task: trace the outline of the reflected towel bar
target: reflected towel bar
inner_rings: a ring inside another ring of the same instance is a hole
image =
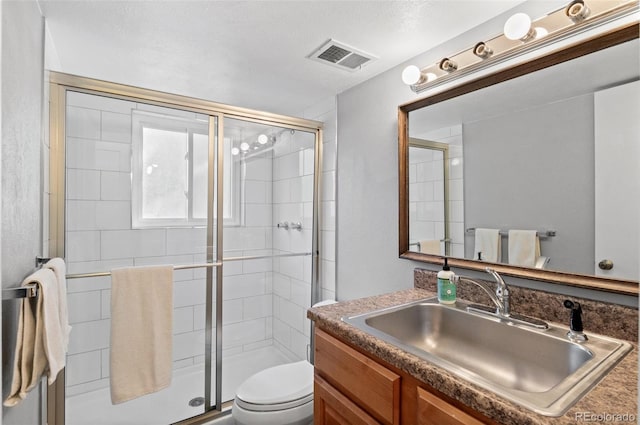
[[[556,235],[556,231],[554,230],[545,230],[543,231],[537,231],[536,233],[539,238],[544,238],[555,237]],[[475,227],[471,227],[466,229],[466,233],[469,234],[474,234],[476,229]],[[508,236],[508,231],[502,230],[500,230],[499,233],[502,236]]]

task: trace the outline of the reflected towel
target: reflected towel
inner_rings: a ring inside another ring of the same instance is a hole
[[[509,264],[514,265],[528,267],[534,267],[537,259],[540,255],[540,245],[536,230],[509,230],[508,241],[508,256]]]
[[[4,402],[4,406],[14,406],[24,399],[27,395],[40,381],[41,376],[46,372],[49,386],[53,383],[61,369],[64,368],[66,351],[64,344],[63,332],[60,326],[57,280],[55,274],[51,269],[43,268],[32,274],[23,281],[22,286],[36,284],[38,288],[38,296],[34,298],[25,298],[21,300],[21,305],[19,314],[12,383],[9,395]]]
[[[435,255],[441,255],[441,247],[440,240],[419,240],[420,248],[420,252],[423,253]]]
[[[69,324],[68,314],[67,299],[66,272],[66,266],[64,260],[60,258],[53,258],[46,263],[43,267],[53,270],[57,280],[57,284],[59,305],[58,311],[61,331],[62,330],[64,352],[68,351],[69,336],[72,328]]]
[[[493,262],[495,263],[501,261],[501,237],[498,229],[477,228],[475,231],[475,240],[474,255],[473,259],[476,260],[479,258],[479,252],[481,261]]]
[[[166,388],[171,384],[172,368],[173,266],[159,266],[157,267],[138,267],[112,270],[110,372],[111,398],[113,404],[121,403]]]

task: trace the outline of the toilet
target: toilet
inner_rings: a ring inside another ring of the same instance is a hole
[[[313,365],[306,360],[272,367],[259,372],[251,376],[238,387],[232,407],[232,416],[237,425],[313,425],[313,398],[314,370]],[[336,303],[334,301],[328,300],[314,304],[314,307]]]
[[[313,366],[308,361],[304,360],[266,369],[253,375],[243,382],[237,390],[232,409],[232,416],[237,425],[308,425],[313,423]]]

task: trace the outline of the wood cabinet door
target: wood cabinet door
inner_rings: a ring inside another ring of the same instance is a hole
[[[418,424],[423,425],[482,425],[483,423],[459,409],[439,398],[433,394],[419,387],[417,389],[417,414]]]
[[[381,425],[377,421],[318,375],[316,374],[314,384],[314,425]]]
[[[400,421],[400,394],[401,380],[400,376],[377,362],[358,352],[344,343],[325,332],[316,328],[315,335],[315,369],[318,375],[356,404],[366,411],[379,422],[386,425],[398,425]]]

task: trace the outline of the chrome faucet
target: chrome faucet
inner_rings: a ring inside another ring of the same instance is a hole
[[[509,289],[502,277],[496,271],[489,267],[484,270],[493,277],[497,284],[494,291],[489,284],[464,277],[455,276],[458,280],[468,282],[477,285],[485,291],[495,305],[495,310],[481,305],[468,305],[467,310],[472,312],[494,316],[511,323],[528,326],[543,330],[549,328],[548,324],[544,321],[515,313],[511,313],[510,308],[510,304]]]
[[[509,291],[507,286],[502,277],[494,270],[488,267],[484,270],[491,275],[497,283],[497,286],[494,293],[486,283],[477,281],[464,277],[459,277],[459,280],[475,284],[485,291],[496,306],[496,314],[503,317],[510,317]]]

